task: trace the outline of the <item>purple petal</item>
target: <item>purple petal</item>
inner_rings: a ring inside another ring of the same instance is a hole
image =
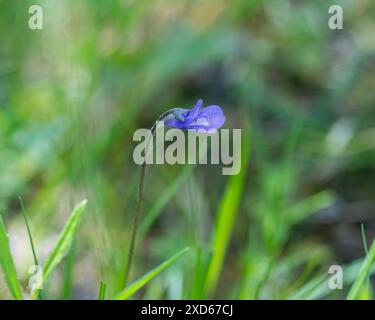
[[[203,103],[203,100],[201,99],[199,99],[194,107],[186,114],[185,119],[185,123],[189,123],[195,120],[197,117],[199,113],[199,109],[200,109]]]
[[[203,102],[200,98],[197,102],[194,108],[185,112],[187,112],[184,116],[184,121],[179,121],[181,120],[175,118],[171,118],[165,121],[165,125],[173,128],[199,130],[206,131],[211,131],[219,129],[223,125],[225,121],[225,117],[223,112],[221,108],[216,105],[212,105],[205,108],[200,111],[199,110]]]
[[[186,125],[186,123],[184,122],[182,122],[176,119],[170,119],[166,121],[165,120],[164,124],[169,127],[174,128],[185,129]]]
[[[200,111],[198,116],[195,120],[188,124],[188,129],[203,129],[207,130],[214,129],[218,129],[224,125],[225,119],[224,113],[220,107],[216,105],[212,105],[205,108]]]

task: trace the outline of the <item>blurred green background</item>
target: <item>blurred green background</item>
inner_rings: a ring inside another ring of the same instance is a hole
[[[223,108],[227,119],[224,128],[242,128],[244,132],[244,161],[240,175],[235,177],[222,176],[220,166],[149,166],[147,174],[141,233],[132,279],[136,279],[186,246],[192,247],[186,255],[136,293],[134,298],[169,299],[196,298],[245,299],[344,298],[359,269],[354,261],[365,256],[359,224],[364,223],[369,244],[375,233],[374,211],[375,207],[374,169],[375,153],[375,3],[371,0],[300,1],[284,0],[197,1],[147,0],[78,0],[24,1],[0,0],[0,209],[9,233],[12,252],[23,287],[27,292],[28,270],[33,261],[18,198],[23,197],[39,260],[43,261],[50,251],[72,208],[85,197],[89,203],[73,246],[46,286],[44,298],[96,299],[100,280],[108,284],[109,295],[121,290],[133,216],[140,168],[133,161],[133,132],[138,128],[148,128],[159,115],[173,107],[191,108],[199,97],[206,105],[217,104]],[[348,267],[343,290],[329,290],[322,278],[333,263]],[[43,30],[28,29],[29,6],[40,3],[44,13]],[[344,12],[344,30],[330,30],[328,8],[335,4],[341,5]],[[11,297],[0,274],[0,299]]]

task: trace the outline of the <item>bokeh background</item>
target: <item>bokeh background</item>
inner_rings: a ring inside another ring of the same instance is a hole
[[[99,281],[107,282],[109,295],[119,292],[122,286],[140,169],[133,161],[133,133],[138,128],[148,128],[160,114],[172,107],[192,108],[198,98],[204,99],[205,105],[219,104],[227,116],[225,128],[243,128],[244,158],[241,174],[235,177],[222,176],[220,166],[150,166],[147,173],[141,232],[132,281],[188,245],[189,253],[141,289],[133,298],[171,299],[192,298],[251,299],[344,298],[359,270],[359,260],[365,256],[360,225],[364,224],[369,245],[375,233],[374,211],[375,111],[375,3],[371,0],[300,1],[220,0],[155,0],[78,0],[24,1],[1,0],[0,6],[0,212],[8,229],[13,257],[25,292],[33,259],[18,199],[22,195],[39,259],[44,261],[75,204],[87,197],[89,203],[73,246],[45,287],[44,298],[97,299]],[[344,266],[344,290],[329,290],[324,278],[333,264]],[[28,29],[29,6],[40,3],[44,11],[44,30]],[[330,30],[328,8],[335,4],[341,5],[344,12],[344,30]],[[11,297],[0,275],[0,299]],[[364,296],[371,298],[369,290]]]

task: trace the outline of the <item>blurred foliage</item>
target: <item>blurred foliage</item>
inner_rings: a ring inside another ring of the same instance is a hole
[[[365,222],[368,240],[375,236],[374,208],[375,118],[375,3],[371,0],[302,1],[218,0],[155,0],[88,0],[22,1],[0,0],[0,212],[4,217],[16,266],[25,290],[33,259],[18,201],[19,196],[23,197],[39,258],[44,262],[74,205],[86,197],[89,201],[73,250],[46,287],[46,298],[97,298],[100,280],[106,283],[109,297],[121,290],[139,172],[132,158],[134,129],[149,127],[160,114],[172,107],[192,107],[197,98],[203,98],[206,104],[221,105],[227,117],[226,128],[245,128],[250,122],[250,133],[242,137],[252,150],[242,191],[216,291],[205,297],[202,287],[214,248],[211,242],[220,202],[239,186],[221,174],[220,166],[200,166],[188,171],[182,166],[151,166],[148,171],[143,215],[149,224],[140,245],[134,276],[138,278],[186,246],[191,246],[190,259],[183,258],[137,293],[137,297],[154,298],[290,298],[308,282],[327,272],[329,265],[349,262],[364,256],[359,223]],[[328,29],[328,7],[334,4],[342,5],[344,13],[344,30]],[[28,29],[28,8],[33,4],[41,4],[44,14],[44,30]],[[0,275],[0,299],[9,296]],[[333,297],[346,297],[338,291],[325,293]]]

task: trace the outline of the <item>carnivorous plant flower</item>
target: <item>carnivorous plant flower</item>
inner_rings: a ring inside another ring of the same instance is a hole
[[[170,111],[174,111],[164,119],[164,124],[169,127],[183,129],[202,130],[206,131],[210,131],[215,130],[221,128],[225,121],[225,117],[223,111],[219,106],[215,105],[211,105],[201,110],[200,109],[203,103],[203,99],[199,99],[196,104],[192,109],[181,109],[177,108]]]
[[[211,105],[201,109],[203,103],[203,99],[199,99],[194,107],[190,109],[174,108],[167,111],[158,118],[151,128],[151,134],[147,143],[146,152],[147,153],[149,144],[157,126],[161,123],[169,127],[184,130],[190,130],[212,132],[222,127],[225,121],[225,117],[221,108],[216,105]],[[146,160],[142,165],[138,189],[136,206],[136,210],[133,223],[126,268],[124,276],[124,286],[126,286],[129,276],[133,258],[138,228],[141,216],[141,207],[143,199],[144,189],[144,183],[146,168]]]

